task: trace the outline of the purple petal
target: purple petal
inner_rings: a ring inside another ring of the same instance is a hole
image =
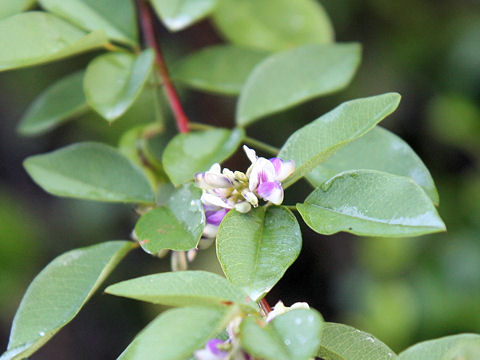
[[[284,161],[281,159],[276,157],[274,158],[269,159],[272,164],[273,164],[275,171],[275,180],[278,181],[282,181],[292,174],[295,170],[295,166],[293,161]]]
[[[254,164],[251,171],[249,179],[249,189],[252,191],[256,190],[261,183],[275,181],[275,169],[272,163],[268,160],[264,158],[260,157]]]
[[[258,195],[264,199],[273,203],[273,204],[280,205],[283,201],[283,195],[284,197],[283,189],[280,183],[275,181],[276,182],[267,182],[263,183],[258,186],[257,191]]]
[[[225,342],[219,339],[212,339],[207,342],[206,347],[212,354],[219,356],[224,356],[228,355],[228,353],[223,351],[217,347]]]
[[[206,211],[205,214],[207,223],[210,224],[217,226],[220,225],[221,222],[229,210],[228,209],[222,208],[222,209],[214,211]]]

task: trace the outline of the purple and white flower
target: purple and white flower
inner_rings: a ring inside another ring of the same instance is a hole
[[[285,161],[279,158],[274,158],[268,159],[261,157],[257,157],[255,151],[244,145],[244,150],[247,156],[252,163],[251,167],[247,170],[247,175],[249,179],[249,190],[256,193],[260,197],[277,205],[279,205],[283,202],[284,192],[281,183],[284,180],[293,173],[295,166],[293,161]]]
[[[206,217],[206,224],[199,248],[203,243],[210,244],[217,234],[218,227],[225,216],[231,209],[245,213],[258,206],[259,197],[274,204],[278,205],[282,203],[284,194],[281,182],[289,176],[294,170],[294,161],[284,161],[278,158],[267,159],[256,155],[254,150],[244,146],[245,153],[252,163],[246,174],[239,171],[232,171],[226,168],[222,170],[220,164],[216,163],[206,172],[195,174],[195,183],[202,191],[201,201],[203,205]]]

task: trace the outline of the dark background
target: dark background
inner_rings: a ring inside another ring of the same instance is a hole
[[[304,244],[301,256],[267,297],[271,305],[281,298],[288,306],[295,301],[306,301],[321,312],[328,321],[344,322],[372,333],[397,351],[417,341],[460,332],[480,332],[480,2],[473,0],[410,0],[396,1],[374,0],[323,0],[335,27],[337,41],[357,41],[363,44],[363,63],[351,86],[341,93],[310,102],[280,115],[270,117],[252,126],[248,134],[280,147],[292,131],[305,124],[347,99],[395,91],[404,95],[400,108],[382,124],[404,138],[420,156],[431,171],[440,193],[440,212],[448,227],[448,233],[413,239],[365,239],[343,234],[327,237],[321,236],[304,227]],[[133,206],[105,204],[52,197],[33,184],[22,167],[22,161],[29,155],[46,152],[80,140],[101,140],[115,145],[122,131],[136,124],[148,122],[148,114],[135,113],[111,126],[97,116],[87,114],[41,137],[25,138],[17,134],[16,127],[28,104],[49,84],[61,77],[85,66],[96,54],[87,54],[72,60],[0,74],[0,349],[6,349],[10,325],[17,306],[29,282],[53,258],[68,250],[108,240],[127,238],[137,218]],[[161,309],[129,300],[102,295],[100,290],[78,316],[31,359],[114,359],[131,340]],[[180,89],[186,111],[192,120],[222,126],[232,126],[235,99]],[[160,26],[162,45],[170,64],[182,56],[202,47],[222,42],[209,22],[204,21],[178,34],[169,34]],[[140,275],[169,270],[169,259],[155,259],[139,250],[127,256],[105,284]],[[213,249],[201,253],[192,267],[219,271]],[[294,197],[288,193],[285,203],[293,203],[311,190],[305,184],[298,183]],[[229,168],[245,168],[248,164],[240,153],[228,161]],[[164,109],[166,121],[171,121],[168,109]]]

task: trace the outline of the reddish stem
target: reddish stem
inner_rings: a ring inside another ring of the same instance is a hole
[[[263,298],[259,303],[261,307],[265,314],[266,315],[271,312],[271,308],[266,298]]]
[[[157,68],[162,79],[170,106],[175,117],[179,132],[184,133],[189,131],[188,119],[183,109],[177,92],[170,78],[166,64],[162,54],[158,39],[154,25],[154,14],[150,5],[144,0],[138,0],[138,4],[140,24],[146,45],[154,49],[155,55],[155,60]]]

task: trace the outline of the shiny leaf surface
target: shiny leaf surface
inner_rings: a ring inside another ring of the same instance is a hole
[[[317,43],[322,44],[332,42],[334,37],[332,25],[320,2],[309,0],[222,0],[214,13],[214,20],[217,28],[226,39],[233,43],[238,45],[259,48],[269,50],[280,50],[310,43]]]
[[[183,29],[202,19],[203,18],[213,11],[219,0],[151,0],[152,3],[158,15],[167,28],[171,31],[178,31]]]
[[[412,346],[398,355],[398,360],[478,360],[480,352],[480,335],[476,334],[460,334],[422,342]]]
[[[237,107],[236,116],[237,125],[245,126],[260,118],[270,114],[276,113],[314,98],[332,93],[346,87],[353,77],[359,64],[361,49],[358,44],[333,44],[329,45],[307,45],[273,55],[269,57],[259,64],[250,75],[242,90]]]
[[[239,94],[248,76],[257,64],[267,57],[268,53],[263,51],[233,46],[234,45],[218,45],[203,49],[183,59],[172,68],[172,77],[184,84],[193,88],[221,94],[235,95]]]
[[[267,208],[259,207],[245,214],[234,211],[230,211],[225,217],[220,225],[217,237],[217,255],[225,275],[231,282],[244,290],[254,300],[258,300],[278,282],[288,268],[295,260],[299,254],[301,247],[301,235],[299,226],[295,217],[287,208],[272,206]]]
[[[386,94],[353,100],[343,103],[331,111],[293,133],[282,147],[278,156],[285,160],[293,160],[295,164],[295,171],[285,182],[287,186],[301,178],[322,162],[329,158],[339,148],[360,137],[375,127],[375,125],[394,111],[398,106],[400,99],[400,95],[395,93]]]
[[[325,323],[323,327],[320,344],[320,349],[318,356],[325,360],[395,360],[397,357],[394,352],[376,338],[369,334],[342,324],[330,323]]]
[[[128,202],[151,203],[155,200],[152,188],[141,169],[113,148],[103,144],[86,142],[71,145],[49,153],[30,157],[25,160],[24,167],[35,182],[46,191],[54,195],[84,199],[112,202]]]
[[[122,241],[113,241],[70,251],[56,258],[40,272],[30,285],[21,301],[13,322],[7,351],[0,358],[1,360],[14,359],[24,359],[41,347],[64,326],[74,318],[86,302],[118,263],[133,247],[132,242]]]
[[[53,15],[43,12],[27,12],[18,14],[0,21],[0,43],[2,47],[0,54],[0,71],[2,71],[49,62],[105,46],[108,41],[103,31],[96,31],[88,34]]]
[[[421,160],[409,146],[406,142],[394,134],[387,130],[378,126],[365,135],[341,148],[326,161],[317,167],[307,175],[308,180],[315,186],[319,186],[338,173],[349,170],[366,169],[381,171],[403,176],[409,177],[422,187],[436,205],[439,201],[438,194],[431,176],[428,170]]]
[[[305,222],[316,232],[329,235],[341,231],[349,232],[357,235],[376,236],[390,236],[394,237],[413,236],[437,232],[445,230],[445,226],[431,201],[423,190],[409,178],[371,170],[346,171],[329,180],[309,195],[303,204],[297,204],[298,209]]]
[[[118,360],[176,360],[187,359],[192,355],[194,351],[203,348],[206,342],[212,338],[225,328],[228,323],[236,313],[235,309],[215,307],[206,307],[197,306],[191,307],[178,308],[164,312],[149,324],[133,341],[118,358]]]
[[[154,54],[150,48],[137,55],[133,55],[125,53],[111,53],[99,56],[92,61],[87,68],[84,81],[84,90],[88,103],[103,117],[109,121],[113,121],[125,113],[138,97],[149,77],[153,66]]]
[[[320,345],[320,339],[323,322],[322,317],[315,310],[297,309],[275,317],[269,324],[262,326],[254,318],[248,318],[244,319],[241,325],[241,343],[248,353],[260,358],[267,360],[307,360],[314,357],[317,353]]]
[[[70,75],[57,81],[40,94],[28,108],[19,125],[18,130],[21,134],[29,136],[42,134],[56,127],[60,124],[76,116],[85,113],[89,109],[83,91],[83,80],[84,72],[82,71]]]
[[[246,295],[241,290],[224,278],[216,274],[203,271],[179,271],[175,272],[163,273],[145,276],[125,281],[112,285],[104,291],[110,294],[158,304],[173,306],[204,305],[216,305],[221,306],[229,303],[246,304]]]
[[[127,44],[132,45],[136,44],[137,32],[137,28],[134,4],[131,0],[39,0],[40,5],[48,11],[87,31],[103,30],[110,39]]]
[[[191,249],[195,247],[200,239],[205,225],[205,218],[202,205],[200,201],[201,191],[192,184],[185,185],[174,192],[165,206],[155,208],[142,216],[137,223],[135,227],[135,232],[143,249],[147,252],[154,255],[164,249],[183,251]]]

